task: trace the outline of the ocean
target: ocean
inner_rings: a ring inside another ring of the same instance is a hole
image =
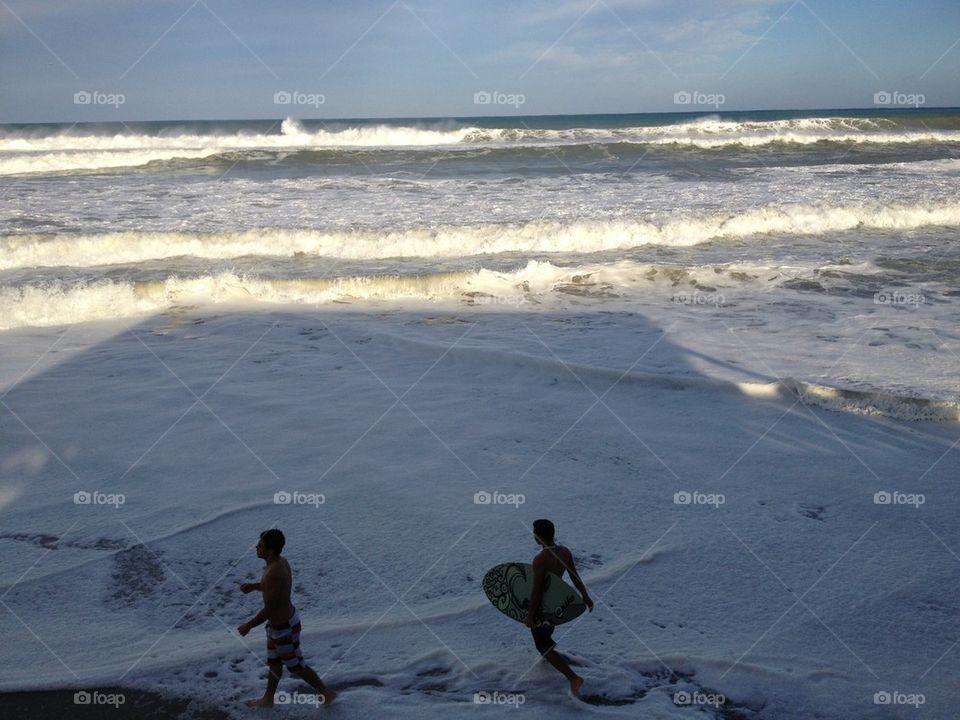
[[[6,125],[0,133],[0,328],[55,326],[217,303],[389,306],[419,302],[509,309],[626,308],[667,316],[680,310],[714,310],[728,328],[766,323],[817,365],[825,321],[845,316],[884,318],[906,327],[877,340],[899,355],[879,361],[882,369],[819,379],[940,399],[957,395],[951,355],[926,360],[921,378],[903,380],[916,361],[909,351],[936,342],[926,328],[941,329],[941,343],[955,342],[960,254],[960,111],[952,108],[899,111],[739,112],[710,115],[662,114],[371,120],[301,120],[117,123],[78,125]],[[852,342],[866,327],[853,321],[831,339]],[[771,370],[788,376],[814,371],[802,366]]]

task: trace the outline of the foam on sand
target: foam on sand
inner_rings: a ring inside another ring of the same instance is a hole
[[[248,305],[252,302],[285,305],[327,305],[361,300],[364,304],[374,301],[395,302],[410,300],[430,303],[440,300],[465,302],[479,309],[485,306],[494,311],[533,311],[544,302],[543,295],[591,274],[585,269],[560,268],[547,263],[530,262],[525,268],[509,274],[482,270],[476,273],[444,273],[424,276],[358,277],[306,280],[260,280],[227,273],[192,279],[169,279],[163,282],[119,283],[108,281],[72,289],[27,288],[18,294],[10,289],[0,292],[0,315],[8,324],[0,330],[26,326],[59,325],[163,312],[175,306],[212,304]],[[960,422],[960,403],[950,400],[906,396],[893,393],[842,388],[784,377],[761,382],[744,382],[649,373],[625,372],[620,369],[562,363],[552,359],[509,352],[484,351],[494,363],[521,363],[552,372],[571,371],[612,381],[651,384],[674,389],[699,388],[704,390],[733,392],[757,399],[797,402],[833,410],[901,419],[941,422]],[[448,350],[454,356],[465,353],[475,360],[478,350]],[[393,342],[408,346],[411,341],[395,336]],[[591,282],[586,291],[574,293],[579,296],[588,295]]]
[[[45,461],[8,469],[3,482],[22,491],[6,508],[0,542],[8,558],[0,591],[15,621],[0,651],[2,690],[67,687],[106,691],[117,684],[199,699],[241,717],[241,700],[263,691],[263,634],[240,639],[233,630],[261,606],[237,588],[262,572],[251,546],[262,528],[279,526],[286,534],[307,663],[343,695],[332,711],[340,717],[442,718],[497,714],[513,706],[485,701],[521,694],[527,715],[574,720],[587,711],[623,718],[746,717],[877,717],[876,692],[924,692],[923,716],[950,717],[955,700],[953,666],[936,667],[921,684],[909,668],[928,668],[949,650],[955,560],[946,549],[957,507],[951,449],[960,425],[904,422],[800,407],[787,381],[719,384],[695,371],[697,354],[724,362],[706,343],[687,348],[665,327],[633,313],[474,315],[455,323],[460,313],[329,313],[303,309],[266,314],[184,311],[91,339],[87,331],[68,332],[69,357],[50,352],[39,369],[30,364],[58,338],[56,331],[17,333],[18,352],[5,371],[18,382],[3,400],[22,419],[5,426],[6,454],[38,453]],[[532,557],[531,518],[553,518],[598,606],[555,637],[586,681],[582,703],[569,700],[563,679],[537,656],[525,627],[496,613],[479,588],[483,571],[500,562]],[[126,493],[126,503],[116,508],[74,503],[77,487]],[[523,492],[528,502],[520,508],[474,503],[478,489]],[[275,503],[277,490],[319,489],[327,498],[321,506]],[[618,371],[663,334],[643,368],[665,367],[675,374]],[[318,712],[289,702],[273,713],[298,717]],[[718,706],[675,700],[688,698],[724,696]],[[922,507],[898,502],[916,491],[927,495]],[[698,504],[696,495],[722,493],[724,503]],[[287,694],[303,689],[285,673],[280,689]],[[801,593],[812,607],[787,611]],[[881,678],[865,673],[854,652]]]
[[[633,383],[675,390],[695,389],[713,392],[733,393],[757,400],[775,400],[788,403],[796,401],[811,406],[863,415],[881,416],[902,420],[942,422],[960,422],[960,402],[898,395],[888,393],[841,388],[801,381],[794,378],[780,378],[765,382],[738,382],[706,377],[677,376],[664,373],[645,373],[565,362],[549,357],[537,357],[509,351],[483,351],[489,362],[500,365],[521,363],[547,373],[572,372],[582,380],[592,377],[610,383]],[[477,349],[465,350],[454,348],[448,353],[478,355]],[[393,341],[399,344],[417,344],[395,335]]]

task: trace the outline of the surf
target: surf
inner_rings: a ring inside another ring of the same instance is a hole
[[[293,152],[316,150],[347,149],[375,151],[402,148],[420,151],[441,149],[490,148],[509,149],[590,146],[640,146],[710,150],[783,146],[919,146],[960,144],[960,130],[901,125],[891,119],[834,117],[775,120],[728,120],[710,116],[665,124],[600,127],[542,128],[521,123],[511,127],[486,127],[461,121],[422,121],[412,124],[371,123],[351,124],[338,121],[300,121],[289,117],[267,129],[238,129],[231,132],[214,128],[202,133],[197,126],[167,127],[153,133],[138,132],[125,126],[122,132],[92,132],[81,127],[52,133],[0,128],[0,175],[68,172],[140,167],[161,161],[192,160],[245,151]]]
[[[715,241],[757,238],[766,234],[825,235],[833,232],[860,229],[900,231],[933,226],[960,227],[960,202],[945,201],[895,205],[873,204],[828,205],[824,204],[771,205],[738,212],[657,214],[644,217],[609,220],[552,221],[542,220],[520,223],[399,227],[378,229],[263,229],[204,233],[182,232],[124,232],[89,235],[10,235],[0,238],[0,270],[31,267],[88,267],[116,264],[128,264],[185,256],[208,259],[227,259],[251,256],[294,257],[298,255],[354,260],[401,258],[459,258],[508,253],[594,253],[653,245],[687,247]]]
[[[470,271],[428,271],[417,274],[353,273],[323,277],[274,277],[236,271],[180,273],[166,270],[162,276],[150,279],[114,279],[100,275],[74,280],[35,280],[0,287],[0,330],[31,326],[52,326],[163,312],[178,306],[230,304],[249,306],[354,304],[364,306],[418,302],[436,305],[528,311],[561,307],[575,298],[579,302],[660,298],[664,302],[688,306],[723,306],[743,292],[766,292],[774,288],[828,291],[831,287],[870,296],[880,288],[897,283],[901,275],[873,262],[854,265],[795,264],[790,266],[734,263],[689,266],[641,263],[625,260],[609,263],[561,265],[539,260],[530,260],[512,269],[482,268]]]

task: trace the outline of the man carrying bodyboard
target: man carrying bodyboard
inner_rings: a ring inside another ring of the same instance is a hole
[[[549,519],[538,519],[533,523],[534,537],[536,541],[542,548],[532,561],[533,573],[533,581],[526,624],[530,628],[537,650],[551,665],[564,675],[570,684],[571,693],[577,696],[583,684],[583,678],[574,673],[565,657],[557,652],[552,637],[554,626],[548,621],[537,619],[543,596],[546,574],[550,571],[562,579],[564,572],[568,572],[572,583],[580,594],[588,610],[592,612],[593,604],[582,581],[577,573],[572,554],[565,546],[554,544],[555,526]]]
[[[294,675],[304,680],[317,691],[318,701],[325,705],[333,701],[337,693],[326,686],[312,669],[304,664],[299,645],[301,626],[299,615],[291,601],[292,574],[288,561],[280,555],[285,543],[284,535],[279,529],[274,528],[261,533],[256,549],[258,557],[265,560],[266,565],[259,583],[241,583],[240,590],[245,593],[258,590],[262,592],[264,605],[254,618],[238,627],[239,634],[244,637],[250,630],[266,621],[268,676],[267,688],[264,697],[246,702],[250,707],[267,708],[274,706],[274,698],[284,666]]]

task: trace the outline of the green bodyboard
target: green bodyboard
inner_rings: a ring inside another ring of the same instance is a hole
[[[533,566],[526,563],[504,563],[494,567],[485,574],[483,581],[483,590],[491,602],[503,615],[525,624],[528,612],[530,595],[533,584]],[[579,593],[554,573],[548,572],[545,578],[545,583],[541,605],[537,620],[537,625],[547,624],[558,625],[571,621],[583,613],[586,608]]]

